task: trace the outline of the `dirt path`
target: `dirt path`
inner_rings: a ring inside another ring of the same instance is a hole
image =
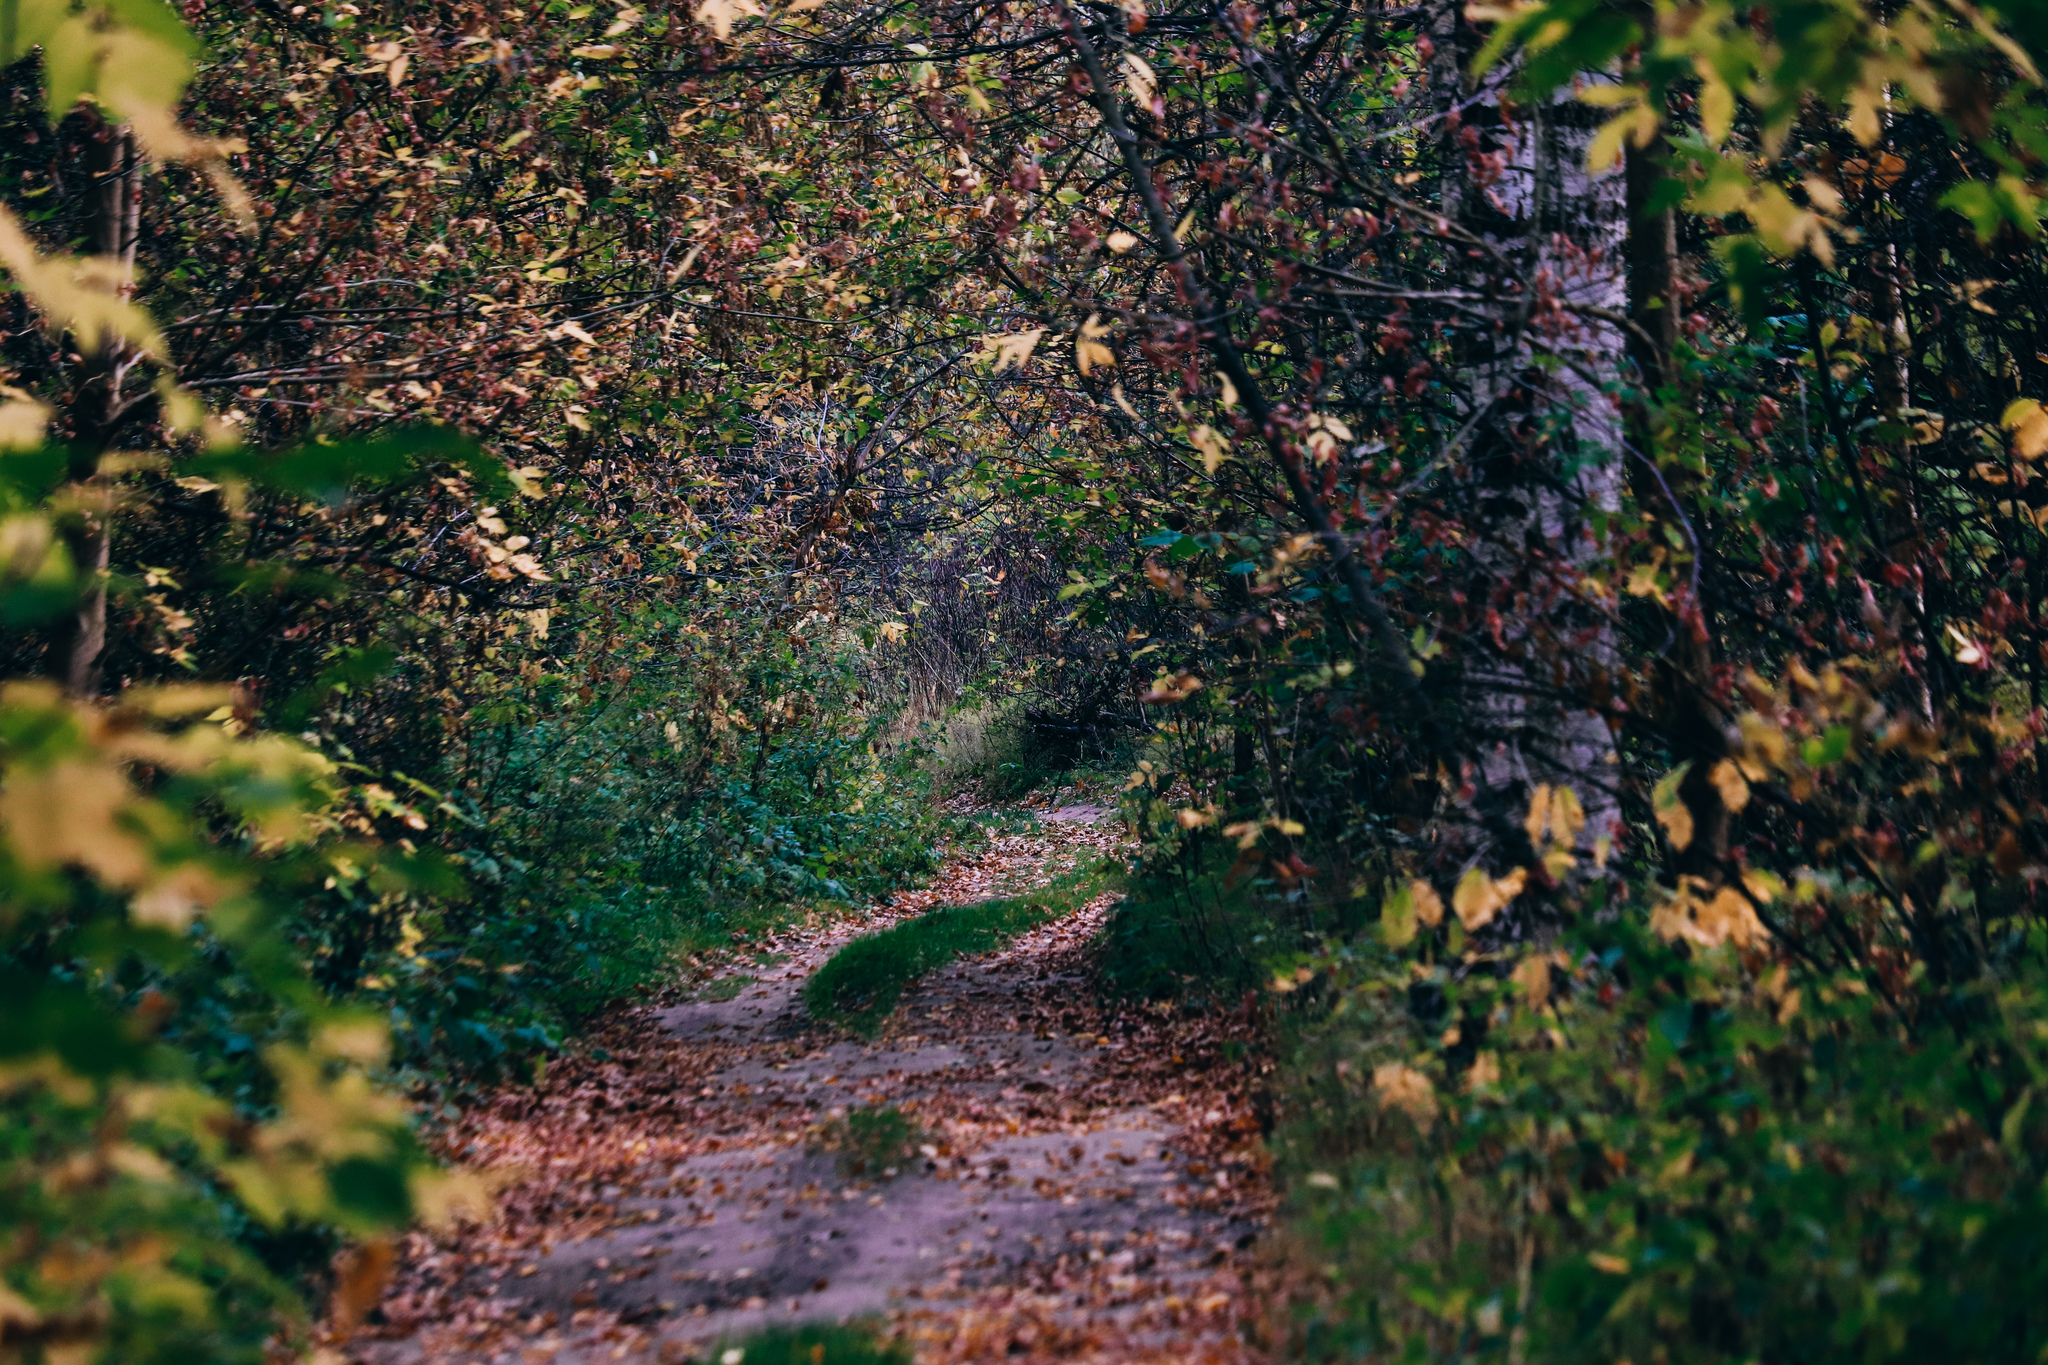
[[[497,1223],[435,1240],[416,1235],[379,1317],[347,1350],[370,1365],[429,1361],[688,1361],[771,1324],[874,1317],[914,1344],[919,1361],[1020,1360],[1231,1362],[1250,1359],[1250,1248],[1269,1205],[1254,1119],[1243,1103],[1253,1088],[1242,1020],[1195,1019],[1156,1009],[1103,1010],[1091,982],[1092,946],[1110,913],[1107,895],[991,954],[926,977],[871,1041],[820,1027],[802,1010],[801,983],[847,938],[935,906],[1021,891],[1122,849],[1099,807],[1047,810],[1031,834],[1000,836],[947,864],[931,889],[902,895],[870,919],[770,944],[782,959],[734,996],[624,1013],[600,1029],[588,1054],[553,1068],[541,1087],[506,1094],[458,1122],[452,1150],[507,1180]],[[923,1129],[920,1155],[899,1171],[848,1176],[834,1154],[815,1150],[821,1123],[891,1105]]]

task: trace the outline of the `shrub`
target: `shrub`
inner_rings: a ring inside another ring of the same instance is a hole
[[[1554,1362],[2035,1361],[2048,1341],[2048,1307],[2035,1290],[2047,1245],[2048,1122],[2034,1106],[2048,996],[2039,929],[2014,944],[2005,970],[1944,1001],[1922,979],[1889,996],[1853,972],[1817,972],[1736,947],[1664,942],[1628,912],[1587,922],[1538,955],[1421,961],[1366,947],[1334,957],[1324,1012],[1304,1029],[1290,1117],[1275,1145],[1293,1192],[1298,1242],[1328,1279],[1292,1322],[1293,1346],[1309,1359],[1537,1359]]]
[[[1115,907],[1105,937],[1100,979],[1112,994],[1153,998],[1178,997],[1194,1004],[1233,995],[1263,983],[1267,962],[1301,947],[1265,893],[1271,885],[1237,864],[1229,844],[1213,838],[1194,838],[1155,846],[1129,880],[1128,893]]]
[[[369,894],[311,907],[304,932],[329,990],[382,1004],[394,1017],[402,1060],[418,1071],[464,1079],[518,1072],[591,1011],[672,977],[682,958],[824,907],[872,898],[934,868],[941,816],[932,803],[922,743],[881,744],[888,716],[863,712],[854,659],[763,644],[746,621],[724,623],[751,662],[738,674],[709,650],[685,654],[674,622],[650,618],[625,654],[646,664],[585,701],[565,671],[504,685],[472,710],[437,785],[420,785],[468,882],[462,894],[399,902]],[[744,709],[764,715],[749,731],[728,722]]]

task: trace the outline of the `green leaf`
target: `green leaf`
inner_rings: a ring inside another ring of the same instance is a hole
[[[1817,768],[1831,765],[1842,760],[1848,754],[1852,740],[1852,733],[1847,726],[1836,725],[1828,728],[1824,735],[1806,740],[1801,748],[1801,756],[1808,766]]]
[[[245,448],[212,454],[192,463],[195,471],[216,478],[243,479],[274,490],[339,504],[353,488],[388,486],[409,481],[438,465],[453,465],[469,473],[477,481],[479,494],[494,498],[511,496],[515,489],[503,466],[467,437],[446,427],[401,428],[361,440],[299,446],[282,452],[265,453]]]
[[[1416,906],[1408,884],[1404,883],[1383,901],[1378,932],[1381,942],[1393,949],[1404,946],[1415,938],[1417,930]]]
[[[1763,329],[1771,312],[1771,301],[1782,285],[1784,274],[1772,261],[1759,240],[1752,235],[1745,234],[1724,238],[1715,244],[1714,251],[1722,260],[1729,297],[1752,331]]]
[[[51,36],[69,15],[70,7],[66,0],[0,0],[0,64],[10,64],[19,60],[35,47],[48,45]]]
[[[1969,181],[1951,188],[1937,202],[1939,206],[1957,212],[1968,220],[1981,243],[1988,243],[2007,225],[2023,236],[2033,239],[2041,234],[2040,201],[2029,192],[2024,182],[2017,176],[2005,174],[1993,182]]]
[[[392,1161],[359,1156],[348,1158],[329,1168],[327,1175],[330,1191],[339,1211],[353,1222],[370,1229],[401,1225],[411,1217],[411,1200],[402,1166]]]

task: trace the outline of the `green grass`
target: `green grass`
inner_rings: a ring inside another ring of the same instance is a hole
[[[917,1146],[926,1137],[922,1128],[893,1105],[868,1109],[853,1109],[840,1118],[821,1123],[813,1130],[808,1146],[811,1151],[835,1153],[842,1173],[850,1177],[873,1174],[887,1179],[914,1156]]]
[[[904,1345],[883,1339],[873,1328],[858,1323],[846,1325],[811,1324],[793,1328],[774,1328],[740,1342],[722,1345],[711,1350],[707,1361],[740,1365],[909,1365],[912,1356]]]
[[[814,1017],[843,1024],[859,1032],[872,1033],[893,1010],[905,989],[923,975],[959,957],[994,951],[1010,939],[1079,908],[1108,885],[1110,873],[1105,866],[1073,871],[1026,895],[940,908],[879,933],[854,940],[838,951],[812,978],[804,990],[804,1000]]]
[[[1036,812],[1024,807],[994,807],[973,812],[964,819],[965,832],[987,835],[1013,835],[1034,833],[1039,823]]]
[[[740,974],[712,979],[696,992],[695,998],[700,1001],[725,1003],[736,997],[757,980],[752,975]]]

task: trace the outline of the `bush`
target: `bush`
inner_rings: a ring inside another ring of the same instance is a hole
[[[337,865],[350,865],[393,897],[413,894],[407,860],[333,837],[337,782],[332,765],[297,744],[271,736],[248,738],[200,716],[228,709],[226,689],[134,687],[107,707],[71,699],[42,684],[0,687],[0,1161],[0,1313],[7,1350],[42,1359],[253,1362],[304,1335],[303,1290],[345,1235],[373,1239],[476,1191],[434,1174],[399,1098],[373,1084],[387,1049],[382,1019],[323,1000],[284,935],[288,908],[316,896]]]
[[[1296,1209],[1295,1236],[1328,1280],[1292,1321],[1293,1347],[1309,1359],[1729,1362],[2036,1361],[2048,1340],[2048,1307],[2036,1290],[2048,1243],[2048,1120],[2034,1103],[2048,1000],[2040,929],[2013,943],[2005,969],[1947,997],[1919,979],[1889,998],[1855,972],[1815,972],[1750,951],[1662,941],[1628,912],[1584,924],[1546,952],[1521,958],[1395,957],[1376,947],[1339,955],[1294,1067],[1293,1114],[1275,1143]]]
[[[574,1022],[608,1003],[674,977],[682,959],[822,908],[871,899],[935,868],[940,828],[921,743],[882,744],[889,717],[862,710],[856,661],[847,654],[777,648],[747,621],[726,621],[731,648],[705,649],[674,622],[650,616],[623,654],[646,663],[587,698],[567,670],[504,684],[473,709],[436,785],[418,784],[417,805],[436,811],[468,885],[430,899],[391,900],[370,888],[309,907],[303,933],[328,989],[384,1005],[395,1020],[401,1060],[418,1071],[462,1079],[514,1073],[555,1047]],[[731,721],[751,710],[751,729]]]
[[[1196,1004],[1240,993],[1265,981],[1269,962],[1301,946],[1264,892],[1271,886],[1238,864],[1231,845],[1209,836],[1157,844],[1129,880],[1127,895],[1115,906],[1105,937],[1100,979],[1111,994],[1149,998],[1177,997]]]
[[[1074,765],[1073,755],[1060,747],[1045,744],[1030,724],[1021,703],[959,710],[947,720],[939,756],[948,786],[973,789],[984,799],[997,802],[1016,799],[1032,791],[1053,784]]]

